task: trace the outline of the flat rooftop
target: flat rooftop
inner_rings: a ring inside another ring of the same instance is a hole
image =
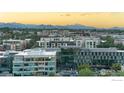
[[[50,50],[50,51],[43,49],[37,48],[33,48],[35,49],[27,49],[23,51],[22,51],[15,55],[29,56],[52,56],[56,55],[56,52],[58,51],[54,50]]]

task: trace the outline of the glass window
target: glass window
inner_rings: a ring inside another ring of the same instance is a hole
[[[24,63],[24,66],[29,66],[29,64],[28,63]]]
[[[38,63],[35,63],[35,66],[38,66]]]
[[[45,65],[48,65],[48,62],[46,62]]]
[[[49,70],[53,70],[53,67],[50,67]]]
[[[45,70],[48,70],[48,68],[45,68]]]

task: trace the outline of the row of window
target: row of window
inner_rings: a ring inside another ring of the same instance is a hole
[[[99,55],[104,56],[124,56],[124,53],[122,52],[81,52],[80,54],[84,56],[85,55],[90,55],[101,56]]]
[[[55,62],[51,62],[47,63],[49,62],[45,62],[43,63],[22,63],[24,64],[20,63],[14,63],[15,68],[16,67],[27,66],[40,66],[41,65],[46,66],[51,65],[55,65]]]
[[[112,59],[123,60],[124,58],[123,56],[82,56],[77,58],[81,59],[79,58],[84,59],[86,60],[87,59],[109,59],[107,60]]]
[[[19,57],[15,57],[15,61],[21,61],[19,60],[26,61],[50,61],[54,60],[54,57],[43,57],[31,58],[25,58]]]
[[[57,46],[67,46],[69,44],[67,43],[56,43],[58,44],[54,43],[49,44],[51,43],[47,43],[47,47],[48,47],[52,46],[50,47]],[[41,47],[45,47],[45,43],[41,43],[41,45],[40,43]]]
[[[13,68],[13,70],[14,72],[19,71],[37,71],[46,70],[50,70],[51,71],[56,69],[53,67],[39,67],[37,68]]]

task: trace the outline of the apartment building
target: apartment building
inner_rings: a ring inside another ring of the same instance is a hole
[[[29,49],[25,50],[15,55],[13,62],[13,75],[16,76],[42,76],[55,75],[56,73],[56,51],[50,51],[38,49]]]

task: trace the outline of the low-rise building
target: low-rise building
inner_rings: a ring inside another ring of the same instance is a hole
[[[13,75],[16,76],[42,76],[55,75],[56,73],[56,51],[50,51],[38,49],[27,49],[29,50],[25,50],[15,55],[13,63]]]

